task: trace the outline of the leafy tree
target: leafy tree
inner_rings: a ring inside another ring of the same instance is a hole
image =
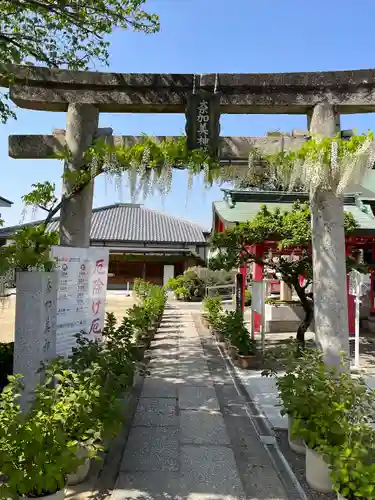
[[[15,64],[40,64],[53,68],[64,67],[75,70],[86,69],[93,60],[107,65],[109,56],[109,43],[106,37],[116,28],[152,33],[159,30],[159,20],[157,15],[146,12],[143,8],[146,0],[0,0],[0,62],[1,84],[8,86],[13,77],[11,66]],[[14,114],[4,100],[5,96],[0,97],[0,118],[4,123],[9,116]]]
[[[295,202],[291,211],[269,210],[266,206],[262,206],[260,210],[252,220],[238,225],[223,232],[215,234],[212,241],[213,247],[219,251],[209,262],[209,266],[214,269],[229,269],[253,262],[261,264],[272,273],[279,273],[282,279],[288,286],[293,287],[300,301],[304,311],[304,317],[298,328],[296,338],[300,347],[304,347],[305,339],[305,334],[313,319],[313,296],[305,291],[312,282],[313,274],[311,244],[311,216],[308,203]],[[251,245],[262,243],[266,241],[274,241],[277,246],[276,250],[270,254],[266,254],[261,258],[252,253],[250,249]],[[345,230],[347,234],[354,231],[358,225],[351,213],[345,213]],[[361,267],[356,265],[354,259],[350,259],[347,264],[351,267]],[[282,254],[282,250],[287,251],[293,250],[293,259],[290,255]],[[306,280],[303,286],[299,281],[300,276],[304,276]]]

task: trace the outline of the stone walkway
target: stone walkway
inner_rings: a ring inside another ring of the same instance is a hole
[[[248,412],[246,401],[237,391],[223,359],[210,337],[198,333],[191,310],[184,310],[174,305],[167,308],[162,324],[151,347],[150,375],[145,379],[122,459],[119,474],[110,500],[141,499],[228,499],[247,498],[255,500],[283,500],[300,497],[286,494],[285,483],[274,467],[266,447],[259,438]]]

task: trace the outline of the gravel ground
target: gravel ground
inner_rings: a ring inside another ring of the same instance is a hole
[[[305,456],[297,454],[289,447],[287,435],[287,430],[275,430],[275,432],[278,444],[281,451],[285,457],[306,494],[309,500],[336,500],[337,496],[336,493],[332,493],[326,494],[317,492],[311,489],[307,484],[305,477]]]

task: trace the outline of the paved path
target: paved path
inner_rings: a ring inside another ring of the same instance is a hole
[[[164,319],[151,348],[150,376],[145,379],[132,426],[123,455],[120,470],[111,500],[138,499],[228,499],[247,498],[255,500],[285,500],[292,497],[287,495],[282,482],[246,411],[246,403],[236,390],[231,377],[219,352],[210,339],[199,336],[191,311],[174,305],[167,308]]]

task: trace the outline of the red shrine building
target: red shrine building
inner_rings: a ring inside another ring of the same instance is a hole
[[[347,255],[361,255],[365,264],[369,267],[371,284],[368,296],[362,298],[361,313],[362,325],[375,332],[375,172],[370,171],[374,181],[369,183],[374,186],[374,192],[360,186],[356,187],[360,192],[344,195],[344,211],[352,213],[358,225],[358,229],[346,238],[346,249]],[[289,211],[295,201],[308,201],[308,193],[294,193],[223,189],[225,199],[213,203],[213,233],[223,231],[227,228],[249,221],[258,213],[262,205],[266,205],[270,210],[278,208],[285,211]],[[277,306],[271,305],[265,305],[265,332],[281,332],[294,331],[298,325],[303,314],[302,309],[297,300],[293,301],[291,290],[282,282],[273,281],[268,283],[280,291],[280,297],[283,303]],[[247,270],[245,265],[240,271],[249,280],[250,274],[253,281],[262,281],[264,277],[263,265],[252,263]],[[349,328],[350,334],[354,334],[355,326],[355,308],[354,297],[349,294],[349,279],[348,281],[348,306]],[[273,241],[251,246],[251,252],[261,257],[277,246]],[[255,332],[260,332],[261,319],[259,314],[254,312],[254,317],[253,321]],[[269,286],[269,292],[273,291]]]

